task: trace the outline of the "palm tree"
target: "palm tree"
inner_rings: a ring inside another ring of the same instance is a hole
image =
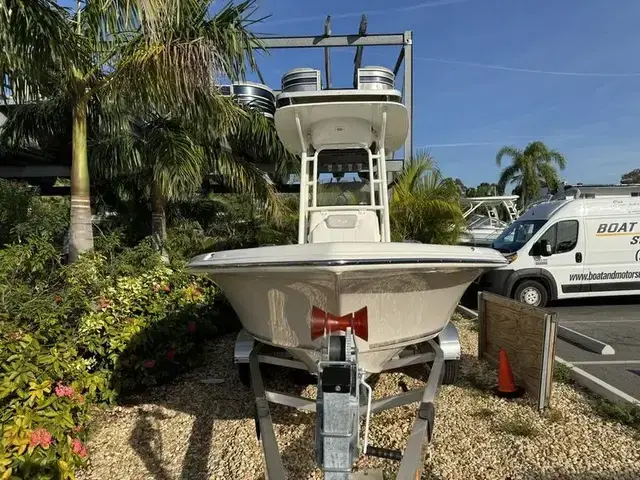
[[[237,123],[243,111],[215,92],[215,75],[222,73],[234,80],[243,77],[247,67],[254,68],[253,48],[260,46],[258,40],[249,30],[254,0],[244,1],[236,5],[228,4],[213,17],[208,13],[211,0],[92,0],[78,1],[75,11],[58,7],[54,0],[0,0],[0,41],[4,50],[0,60],[0,77],[10,79],[10,90],[18,101],[31,101],[45,109],[53,101],[67,105],[71,113],[71,227],[70,260],[93,248],[88,151],[88,127],[99,125],[100,131],[121,131],[123,112],[135,111],[144,119],[151,112],[171,112],[196,125],[206,125],[202,132],[213,144],[228,133]],[[6,136],[25,140],[25,133],[15,130]],[[12,125],[25,125],[24,121]]]
[[[421,152],[414,158],[405,162],[403,170],[393,186],[390,198],[390,220],[394,241],[415,240],[426,243],[451,244],[456,243],[464,227],[464,217],[459,203],[460,191],[458,185],[451,178],[444,178],[431,155],[426,152]]]
[[[513,146],[503,146],[496,155],[496,165],[501,168],[503,156],[512,157],[512,164],[502,170],[498,183],[499,188],[504,191],[507,184],[514,183],[520,187],[520,206],[523,207],[540,195],[541,183],[544,182],[549,189],[556,189],[562,184],[556,166],[562,171],[566,166],[566,159],[558,150],[549,149],[542,141],[535,141],[528,144],[524,151]]]
[[[246,150],[229,148],[231,144],[247,144],[256,149],[255,156],[267,152],[285,155],[284,148],[277,138],[270,135],[273,125],[261,124],[263,117],[260,113],[248,110],[246,114],[248,120],[240,122],[241,127],[230,136],[231,141],[222,146],[220,140],[214,145],[208,143],[199,126],[184,122],[179,117],[155,114],[143,119],[135,119],[120,131],[101,136],[92,147],[96,170],[104,178],[118,181],[124,177],[135,184],[135,190],[146,192],[146,198],[150,200],[152,216],[151,227],[152,235],[159,249],[166,255],[164,248],[166,240],[166,204],[171,201],[188,201],[198,194],[207,175],[213,174],[218,183],[227,187],[233,192],[246,195],[250,202],[259,202],[262,211],[276,217],[279,213],[280,202],[273,186],[264,173],[257,168],[256,163],[259,159],[250,157]]]

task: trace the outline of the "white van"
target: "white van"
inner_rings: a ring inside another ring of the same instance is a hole
[[[640,197],[625,197],[579,198],[544,202],[534,206],[503,231],[501,235],[492,243],[492,247],[502,252],[509,261],[509,265],[489,272],[479,279],[479,289],[488,291],[519,300],[530,305],[544,307],[548,301],[557,299],[640,294]]]

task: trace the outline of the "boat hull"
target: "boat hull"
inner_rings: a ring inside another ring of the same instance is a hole
[[[445,262],[425,256],[419,261],[404,254],[394,256],[388,255],[384,262],[367,261],[367,248],[361,245],[359,259],[343,255],[314,256],[312,250],[318,250],[318,245],[293,246],[308,252],[307,261],[291,259],[287,263],[277,256],[265,257],[261,260],[229,262],[223,255],[218,262],[194,259],[191,264],[191,270],[208,274],[219,286],[236,312],[247,332],[259,341],[286,349],[314,373],[319,355],[320,341],[311,339],[311,311],[314,306],[334,315],[342,316],[356,311],[366,306],[368,314],[368,340],[357,339],[360,366],[368,373],[378,373],[384,368],[384,364],[406,346],[425,341],[436,336],[444,329],[468,285],[489,268],[499,266],[506,262],[498,252],[488,250],[490,258],[452,262]],[[412,250],[427,252],[423,244],[402,244],[410,255]],[[470,247],[446,247],[451,249],[477,250]],[[324,249],[332,249],[331,244],[324,244]]]

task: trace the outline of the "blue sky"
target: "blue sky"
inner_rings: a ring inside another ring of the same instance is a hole
[[[429,148],[446,175],[461,178],[467,186],[497,179],[499,171],[495,164],[495,153],[503,144],[525,146],[527,142],[538,139],[563,152],[569,161],[563,176],[568,182],[617,183],[622,173],[640,166],[640,137],[638,133],[638,116],[640,104],[640,31],[637,27],[640,10],[639,0],[394,0],[325,0],[321,2],[297,0],[259,0],[259,14],[273,16],[255,29],[261,33],[279,35],[305,35],[322,33],[324,17],[331,13],[333,34],[356,33],[361,13],[367,13],[369,34],[413,31],[415,48],[414,83],[414,144],[416,148]],[[306,66],[323,69],[322,49],[276,50],[259,62],[266,82],[278,89],[281,74],[292,68]],[[354,49],[332,49],[333,85],[350,85]],[[392,67],[398,52],[395,47],[365,48],[363,63]]]

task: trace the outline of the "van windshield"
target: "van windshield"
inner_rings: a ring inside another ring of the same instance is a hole
[[[498,238],[493,241],[492,246],[495,249],[503,253],[510,253],[518,251],[521,248],[534,236],[546,222],[546,220],[527,220],[525,221],[517,221],[508,226],[501,234]]]

